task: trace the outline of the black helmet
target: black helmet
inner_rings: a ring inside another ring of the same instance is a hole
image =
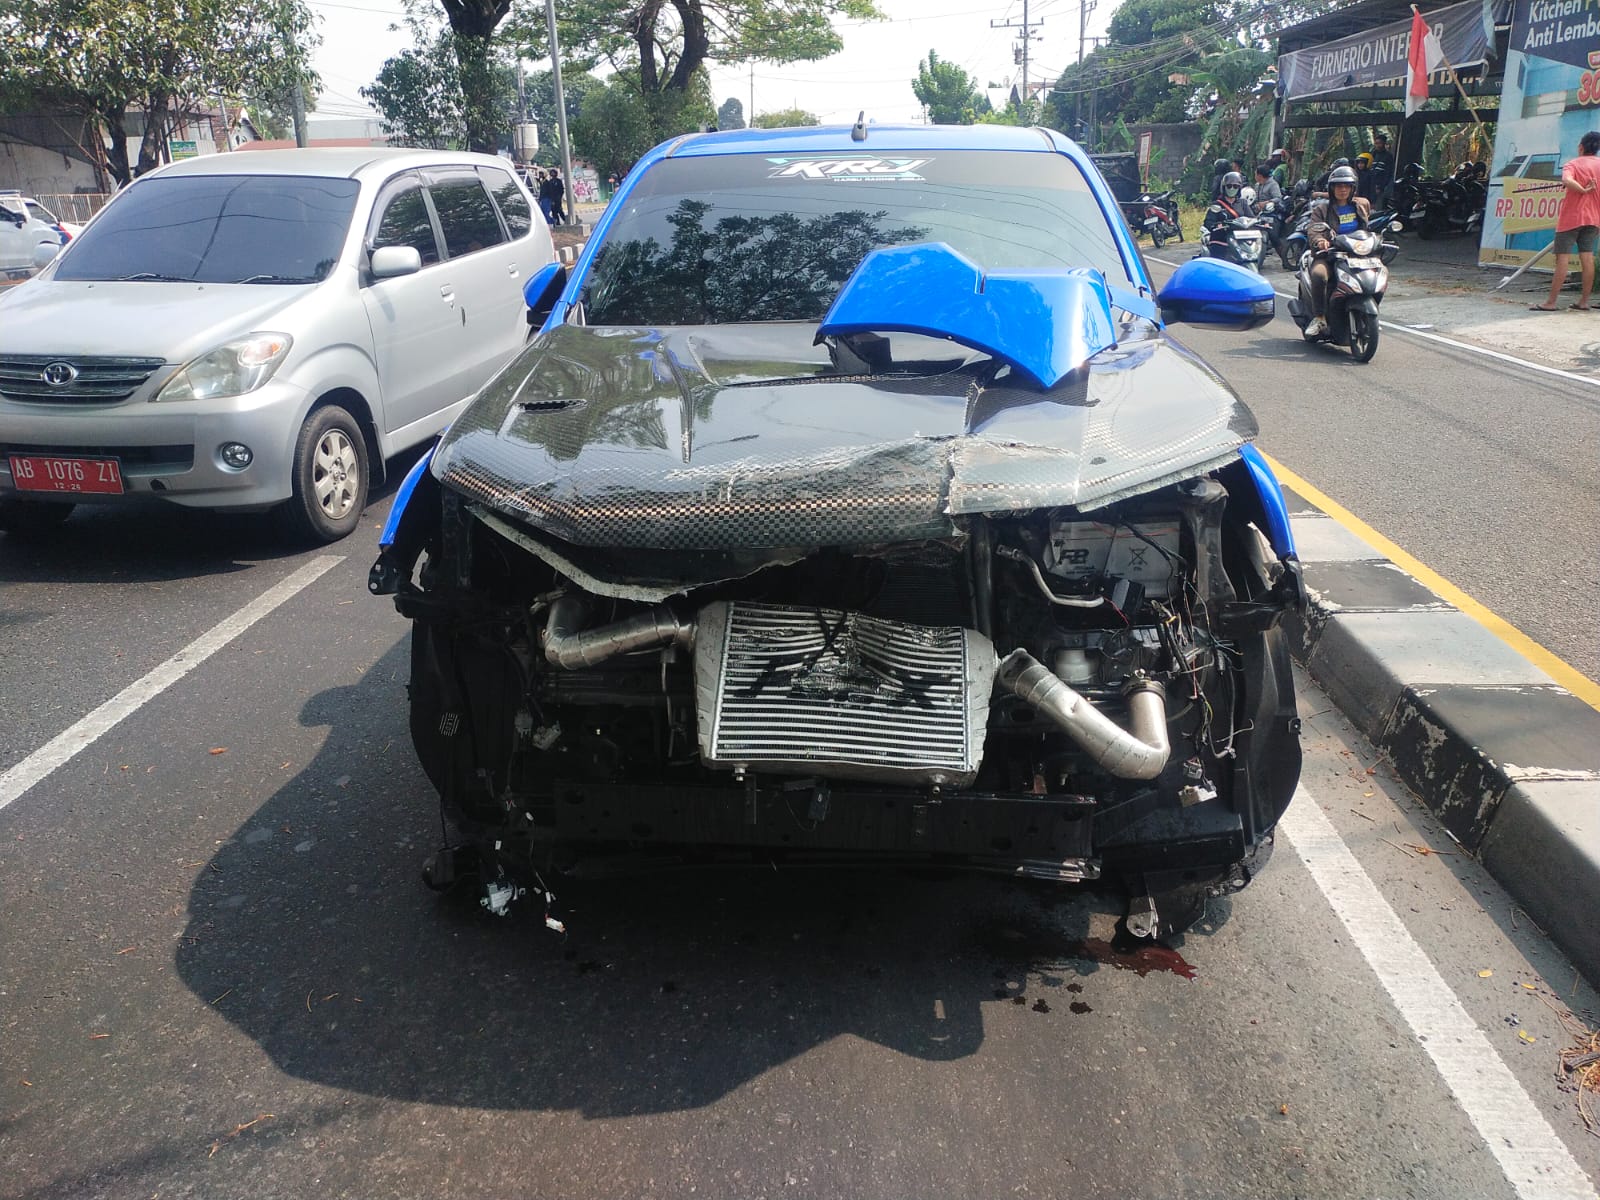
[[[1332,164],[1332,169],[1336,169],[1350,166],[1350,159],[1347,157],[1338,157]]]
[[[1220,193],[1230,199],[1238,197],[1243,186],[1243,179],[1238,172],[1230,171],[1223,175],[1220,184]]]
[[[1231,170],[1231,161],[1227,159],[1219,159],[1214,162],[1213,171],[1215,175],[1221,175]]]
[[[1330,191],[1337,184],[1347,184],[1354,188],[1360,184],[1355,170],[1347,165],[1336,165],[1330,172],[1327,182]]]

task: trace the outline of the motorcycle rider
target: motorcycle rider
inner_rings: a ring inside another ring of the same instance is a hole
[[[1330,166],[1329,170],[1315,180],[1313,187],[1314,192],[1326,195],[1333,172],[1341,168],[1350,168],[1350,160],[1346,157],[1340,157],[1335,159]]]
[[[1237,217],[1249,215],[1250,209],[1242,197],[1243,181],[1238,172],[1229,171],[1219,180],[1218,195],[1207,211],[1203,220],[1203,227],[1207,233],[1208,253],[1213,257],[1228,257],[1221,249],[1227,244],[1229,223]]]
[[[1273,177],[1271,169],[1267,163],[1261,163],[1256,166],[1255,171],[1256,182],[1255,186],[1256,198],[1259,205],[1280,199],[1283,193],[1278,181]]]
[[[1210,191],[1210,198],[1213,202],[1220,196],[1223,178],[1233,169],[1230,160],[1218,158],[1215,162],[1213,168],[1213,180]]]
[[[1365,198],[1356,195],[1358,181],[1356,171],[1346,165],[1333,168],[1328,177],[1329,195],[1314,202],[1311,207],[1307,235],[1310,248],[1315,256],[1309,275],[1313,313],[1304,333],[1310,337],[1318,337],[1326,332],[1325,314],[1331,267],[1329,253],[1335,236],[1368,228],[1371,207]]]

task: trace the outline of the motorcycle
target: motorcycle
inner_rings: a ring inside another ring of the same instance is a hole
[[[1487,198],[1487,179],[1484,164],[1464,161],[1447,180],[1420,180],[1410,220],[1420,237],[1426,239],[1441,235],[1463,234],[1476,236],[1481,229]]]
[[[1206,249],[1199,257],[1207,255],[1235,263],[1260,274],[1266,246],[1265,231],[1267,223],[1261,218],[1253,216],[1237,216],[1209,231]]]
[[[1335,236],[1329,254],[1329,282],[1325,316],[1326,330],[1318,336],[1305,333],[1314,313],[1310,275],[1316,256],[1308,251],[1302,258],[1297,278],[1298,297],[1288,302],[1288,310],[1307,341],[1326,341],[1334,345],[1348,347],[1355,362],[1366,363],[1375,355],[1379,339],[1379,307],[1387,287],[1388,272],[1381,255],[1383,243],[1379,235],[1367,229]]]
[[[1168,240],[1181,241],[1183,237],[1178,215],[1178,206],[1171,191],[1158,194],[1144,193],[1137,197],[1135,203],[1140,213],[1138,229],[1150,236],[1154,247],[1160,249]]]

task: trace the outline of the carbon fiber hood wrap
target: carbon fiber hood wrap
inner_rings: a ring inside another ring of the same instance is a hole
[[[809,323],[645,329],[559,327],[541,336],[491,383],[450,429],[431,466],[443,485],[573,546],[731,552],[876,544],[951,537],[961,515],[1049,507],[1089,509],[1207,471],[1232,459],[1257,429],[1253,416],[1212,370],[1163,335],[1124,329],[1121,344],[1050,392],[986,381],[993,366],[959,357],[880,375],[837,375]]]

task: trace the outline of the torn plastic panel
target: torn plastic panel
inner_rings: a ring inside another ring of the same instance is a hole
[[[1259,526],[1267,536],[1274,551],[1282,558],[1297,556],[1286,503],[1281,487],[1264,456],[1254,445],[1248,444],[1240,448],[1240,457],[1253,485],[1262,510]]]
[[[858,333],[908,332],[947,337],[977,349],[1014,368],[1036,386],[1048,390],[1117,341],[1105,276],[1086,268],[989,272],[942,242],[878,249],[867,255],[839,291],[817,330],[816,341]]]
[[[834,376],[826,350],[812,344],[815,326],[783,323],[759,328],[599,329],[562,325],[545,334],[515,370],[503,372],[453,425],[434,460],[433,475],[473,500],[576,546],[724,550],[867,544],[948,538],[958,532],[951,517],[1038,507],[1092,508],[1228,462],[1257,430],[1253,418],[1228,387],[1194,356],[1142,325],[1125,326],[1124,342],[1054,389],[1039,392],[988,360],[866,375]]]
[[[438,481],[429,469],[436,450],[438,445],[430,447],[410,469],[397,492],[380,538],[380,553],[369,572],[368,588],[373,595],[391,595],[410,580],[417,561],[424,549],[437,544],[439,530],[440,488]]]

